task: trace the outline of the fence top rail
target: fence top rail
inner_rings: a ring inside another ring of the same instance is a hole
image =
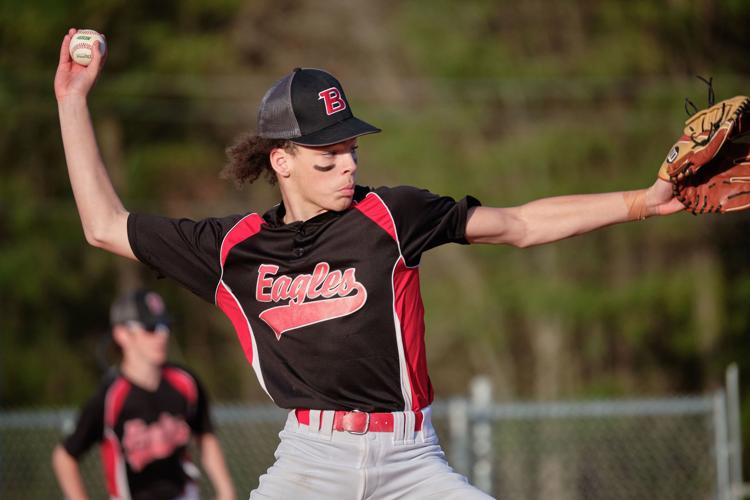
[[[60,427],[64,421],[74,418],[77,414],[77,410],[69,408],[61,409],[48,409],[26,410],[0,411],[0,430],[17,429],[39,429]]]
[[[62,408],[58,409],[47,409],[0,411],[0,430],[19,429],[39,429],[60,428],[77,417],[79,409],[75,408]],[[270,404],[230,404],[212,404],[212,416],[219,424],[236,422],[249,423],[276,422],[282,420],[287,411]]]
[[[282,420],[289,410],[283,409],[271,404],[215,404],[212,409],[213,417],[220,423],[226,423],[239,422],[243,423],[252,422],[266,422],[270,421],[275,422]]]
[[[692,415],[709,414],[713,412],[714,396],[686,396],[673,398],[558,402],[535,402],[495,403],[485,409],[473,408],[470,402],[459,398],[437,401],[433,405],[433,413],[437,416],[447,413],[449,404],[463,401],[467,406],[467,410],[471,416],[505,420],[522,419],[632,417]],[[44,409],[0,411],[0,430],[42,428],[58,428],[66,422],[76,417],[78,409],[70,408]],[[289,410],[281,409],[271,404],[227,403],[213,405],[212,412],[217,423],[250,422],[278,422]]]
[[[629,417],[676,416],[711,414],[714,410],[714,403],[713,396],[688,396],[672,398],[652,399],[606,400],[567,402],[544,402],[496,403],[484,410],[478,409],[469,411],[478,416],[482,415],[496,419],[507,419],[594,418]]]

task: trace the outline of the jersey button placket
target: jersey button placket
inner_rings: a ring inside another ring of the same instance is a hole
[[[300,258],[304,255],[305,251],[303,244],[303,239],[305,235],[304,225],[302,224],[295,230],[296,234],[294,240],[294,244],[292,252],[295,258]]]

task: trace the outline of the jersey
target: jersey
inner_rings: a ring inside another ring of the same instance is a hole
[[[181,494],[196,468],[190,461],[186,448],[191,436],[212,432],[212,428],[206,396],[197,378],[184,368],[169,364],[162,367],[162,378],[157,389],[153,392],[140,387],[118,372],[105,378],[97,391],[82,409],[74,432],[64,440],[63,446],[72,457],[79,459],[94,443],[100,443],[107,488],[111,498],[141,500],[175,498]]]
[[[137,258],[167,277],[173,278],[205,300],[215,303],[231,320],[248,360],[265,392],[280,407],[379,412],[420,410],[432,402],[433,392],[427,371],[424,340],[424,314],[419,285],[419,264],[422,253],[443,243],[467,243],[464,236],[468,209],[480,203],[470,195],[459,201],[408,186],[373,189],[357,185],[351,207],[343,211],[327,211],[308,220],[285,224],[283,202],[262,215],[255,213],[194,221],[131,213],[128,222],[128,239]]]

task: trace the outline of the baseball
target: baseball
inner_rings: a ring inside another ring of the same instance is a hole
[[[88,29],[84,29],[76,32],[71,40],[69,50],[72,59],[77,63],[84,66],[89,65],[93,57],[93,50],[94,42],[98,40],[100,44],[100,50],[103,55],[106,51],[106,43],[104,37],[94,30]]]

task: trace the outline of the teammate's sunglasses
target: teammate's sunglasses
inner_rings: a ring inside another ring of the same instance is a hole
[[[161,332],[170,333],[170,326],[166,323],[161,322],[157,323],[144,323],[136,321],[128,321],[127,324],[130,328],[139,328],[143,330],[147,333],[152,335],[156,333]]]

